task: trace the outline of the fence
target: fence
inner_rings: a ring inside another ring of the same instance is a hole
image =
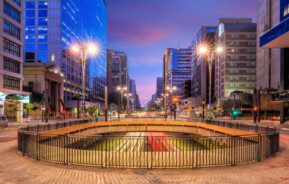
[[[131,136],[104,135],[86,136],[74,134],[68,134],[59,136],[55,135],[48,135],[44,136],[38,133],[40,131],[30,131],[19,129],[18,138],[18,148],[23,154],[36,159],[66,164],[85,165],[91,165],[106,168],[146,168],[150,169],[163,168],[193,168],[232,165],[257,161],[274,155],[279,149],[279,132],[275,129],[270,127],[266,127],[266,131],[262,128],[258,128],[257,134],[242,136],[200,136],[194,135],[172,136],[174,135],[164,136],[151,135],[143,136],[142,134]],[[224,122],[214,122],[214,124],[224,125]],[[255,126],[245,128],[252,130],[256,130]]]

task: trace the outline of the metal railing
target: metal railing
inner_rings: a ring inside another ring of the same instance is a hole
[[[259,126],[256,135],[256,126],[246,126],[240,125],[236,128],[242,129],[253,130],[252,135],[240,136],[209,136],[191,135],[185,134],[180,136],[172,134],[159,136],[156,134],[147,133],[146,137],[142,134],[136,135],[109,135],[105,134],[101,135],[79,135],[75,134],[55,135],[44,135],[38,133],[41,131],[33,131],[29,128],[19,129],[18,134],[18,150],[24,154],[35,159],[66,164],[85,165],[91,165],[106,168],[146,168],[150,169],[163,168],[194,168],[218,166],[233,165],[258,161],[265,158],[275,155],[279,149],[279,132],[275,129],[270,127],[266,127],[266,131]],[[229,124],[222,122],[214,122],[215,125],[228,126]]]

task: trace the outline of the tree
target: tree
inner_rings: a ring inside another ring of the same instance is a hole
[[[234,100],[230,99],[228,99],[222,102],[222,109],[224,110],[224,114],[226,115],[230,114],[231,109],[234,107]],[[237,99],[236,101],[235,99],[235,107],[237,108],[241,108],[243,104],[241,100]]]

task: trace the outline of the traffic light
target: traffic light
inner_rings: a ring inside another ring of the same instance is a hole
[[[258,111],[258,107],[256,106],[254,106],[253,109],[254,112],[257,112]]]
[[[240,109],[236,108],[232,108],[231,111],[231,116],[236,117],[240,115],[241,115],[241,113]]]

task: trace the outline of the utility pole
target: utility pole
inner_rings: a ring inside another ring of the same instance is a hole
[[[202,104],[202,118],[204,121],[205,117],[205,111],[204,113],[205,105],[205,99],[203,97]]]
[[[108,120],[108,93],[107,86],[105,86],[105,122],[109,121]]]

